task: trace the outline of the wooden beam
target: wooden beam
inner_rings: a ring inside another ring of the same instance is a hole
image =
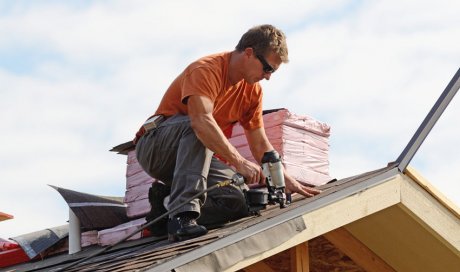
[[[322,235],[336,247],[344,253],[365,270],[371,272],[383,272],[396,271],[377,255],[361,242],[357,239],[349,232],[345,228],[341,227]]]
[[[291,268],[290,272],[309,272],[309,257],[308,242],[305,242],[291,248],[290,250]]]
[[[435,198],[432,192],[427,191],[428,186],[423,186],[419,183],[414,181],[411,177],[405,175],[404,180],[401,184],[401,203],[408,212],[406,212],[410,215],[426,228],[432,235],[449,248],[460,258],[460,218],[457,213],[455,206],[447,207],[446,201],[441,201],[439,197]]]
[[[258,272],[262,271],[267,272],[275,272],[272,268],[265,263],[263,262],[265,261],[260,261],[256,263],[244,268],[243,270],[246,272]]]
[[[431,184],[418,172],[412,167],[408,166],[405,173],[407,176],[417,183],[433,197],[438,201],[451,212],[460,219],[460,208],[450,200],[442,193],[438,190]]]

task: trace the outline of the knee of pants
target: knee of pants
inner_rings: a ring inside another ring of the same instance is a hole
[[[221,209],[231,211],[237,211],[243,209],[247,209],[246,200],[242,192],[235,188],[231,187],[220,188],[220,192],[216,192],[216,194],[209,194],[207,198],[212,198],[214,205],[218,206]]]

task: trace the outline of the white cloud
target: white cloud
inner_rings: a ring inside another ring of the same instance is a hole
[[[274,74],[269,82],[264,82],[266,108],[285,107],[296,113],[310,115],[332,126],[330,159],[332,175],[339,178],[379,168],[396,159],[458,68],[460,58],[457,7],[450,1],[438,1],[435,5],[428,1],[308,1],[270,5],[263,1],[233,1],[223,9],[220,2],[200,1],[173,1],[161,3],[149,1],[69,2],[12,3],[0,13],[0,122],[2,127],[0,153],[0,178],[2,185],[1,211],[13,214],[16,219],[0,223],[0,237],[9,237],[46,227],[63,224],[67,219],[67,209],[59,194],[46,185],[51,184],[95,194],[123,196],[125,157],[107,152],[110,147],[131,139],[140,124],[157,106],[166,87],[189,62],[205,54],[232,49],[243,32],[254,25],[269,22],[281,27],[287,33],[291,61]],[[417,169],[458,204],[460,191],[451,185],[460,179],[454,170],[460,163],[455,152],[460,134],[457,126],[460,107],[454,100],[413,161]]]

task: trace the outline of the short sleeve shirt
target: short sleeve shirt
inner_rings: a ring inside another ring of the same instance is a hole
[[[224,131],[230,127],[233,123],[238,122],[247,130],[263,127],[262,110],[262,99],[263,93],[259,83],[249,84],[244,79],[231,86],[228,79],[228,69],[231,52],[225,52],[204,57],[192,63],[175,79],[167,90],[158,108],[155,113],[155,115],[161,114],[167,116],[178,114],[187,115],[187,100],[190,96],[195,95],[206,96],[214,103],[213,116],[220,128]]]

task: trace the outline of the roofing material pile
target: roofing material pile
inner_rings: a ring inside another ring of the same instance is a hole
[[[333,179],[329,175],[329,146],[330,126],[314,119],[312,117],[293,114],[286,109],[269,111],[263,115],[265,129],[268,139],[273,146],[280,154],[283,159],[283,163],[289,174],[296,179],[307,183],[311,185],[318,186],[326,183]],[[237,123],[233,128],[232,135],[229,140],[246,159],[256,162],[251,153],[245,136],[243,127]]]
[[[150,205],[148,199],[148,193],[152,183],[156,180],[148,175],[142,168],[136,158],[135,150],[133,150],[128,152],[127,159],[126,182],[126,193],[124,198],[124,202],[127,206],[127,216],[130,218],[138,218],[143,216],[150,211]]]
[[[113,245],[118,242],[123,238],[137,231],[140,227],[146,223],[145,218],[139,218],[127,222],[113,227],[97,231],[97,230],[86,231],[81,234],[81,246],[84,247],[97,244],[104,246],[109,245]],[[134,235],[127,240],[135,240],[144,237],[150,236],[149,230],[144,230]]]
[[[133,220],[128,222],[109,229],[102,230],[98,232],[98,244],[104,246],[109,245],[113,245],[119,241],[123,238],[137,231],[139,227],[146,223],[145,217],[139,219]],[[127,240],[135,240],[145,236],[147,232],[143,231],[133,235]]]

